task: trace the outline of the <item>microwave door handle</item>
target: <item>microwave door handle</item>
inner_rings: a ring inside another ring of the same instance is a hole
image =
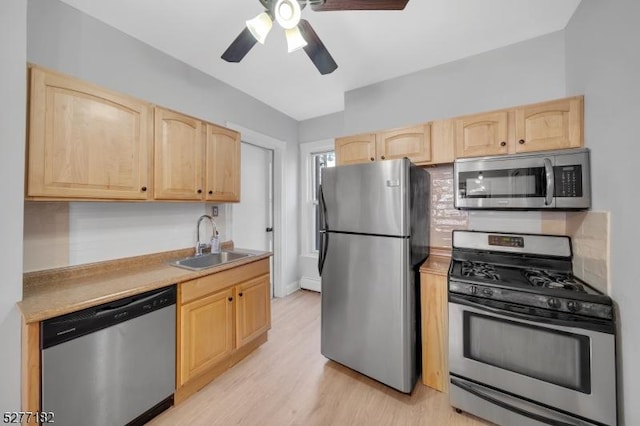
[[[553,203],[554,190],[555,186],[553,168],[551,160],[548,158],[544,158],[544,162],[546,182],[545,202],[545,206],[549,206]]]

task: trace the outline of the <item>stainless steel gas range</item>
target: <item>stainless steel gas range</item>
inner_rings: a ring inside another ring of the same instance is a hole
[[[454,231],[452,260],[448,276],[449,294],[449,341],[450,401],[452,406],[501,425],[617,425],[614,312],[611,299],[572,275],[572,253],[570,237],[464,231]]]

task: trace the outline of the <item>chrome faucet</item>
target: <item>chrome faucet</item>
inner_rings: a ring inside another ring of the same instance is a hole
[[[195,256],[199,256],[203,254],[203,250],[211,250],[211,244],[203,243],[200,242],[200,226],[203,219],[208,219],[211,224],[212,230],[212,239],[216,235],[217,231],[216,225],[211,216],[207,215],[203,215],[198,218],[197,224],[197,239],[195,249]]]

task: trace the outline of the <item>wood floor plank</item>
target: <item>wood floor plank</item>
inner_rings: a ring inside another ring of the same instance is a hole
[[[268,341],[245,359],[187,400],[165,412],[151,422],[152,426],[188,425],[192,426],[265,425],[317,426],[340,425],[352,426],[367,425],[430,425],[479,426],[489,424],[467,414],[457,414],[448,404],[447,395],[426,387],[419,381],[411,395],[405,395],[325,358],[320,352],[320,294],[302,290],[287,297],[272,301],[272,326]]]

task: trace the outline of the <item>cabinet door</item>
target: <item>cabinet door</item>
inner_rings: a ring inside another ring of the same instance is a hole
[[[233,303],[233,290],[230,288],[180,306],[180,329],[178,379],[179,385],[186,383],[189,379],[197,376],[228,356],[233,350],[234,328]]]
[[[335,141],[336,165],[343,165],[370,162],[371,161],[375,161],[376,155],[376,135],[372,133],[371,134],[367,134],[338,138]]]
[[[152,129],[151,107],[144,103],[59,74],[32,67],[31,74],[27,196],[45,197],[109,199],[148,199],[148,195]]]
[[[154,198],[168,200],[199,200],[204,199],[202,170],[204,161],[204,149],[202,123],[198,120],[184,115],[155,107],[154,161]]]
[[[227,201],[236,202],[240,201],[240,185],[241,165],[240,134],[232,130],[209,124],[207,124],[205,172],[206,178],[206,199],[212,201]]]
[[[456,157],[468,157],[494,155],[504,154],[508,153],[508,111],[499,112],[475,115],[461,118],[456,120]]]
[[[441,392],[447,392],[448,386],[448,322],[447,277],[443,275],[421,273],[420,277],[421,283],[421,321],[422,343],[422,375],[424,384]]]
[[[524,152],[561,149],[583,146],[583,97],[577,97],[528,106],[516,109],[516,152]]]
[[[377,142],[376,150],[377,160],[387,160],[407,157],[416,164],[431,162],[431,132],[429,123],[423,125],[382,132],[378,134],[376,138]]]
[[[245,344],[269,329],[271,324],[270,307],[270,275],[264,275],[238,285],[234,288],[237,296],[236,321],[237,334],[236,337],[237,347],[241,347]]]

